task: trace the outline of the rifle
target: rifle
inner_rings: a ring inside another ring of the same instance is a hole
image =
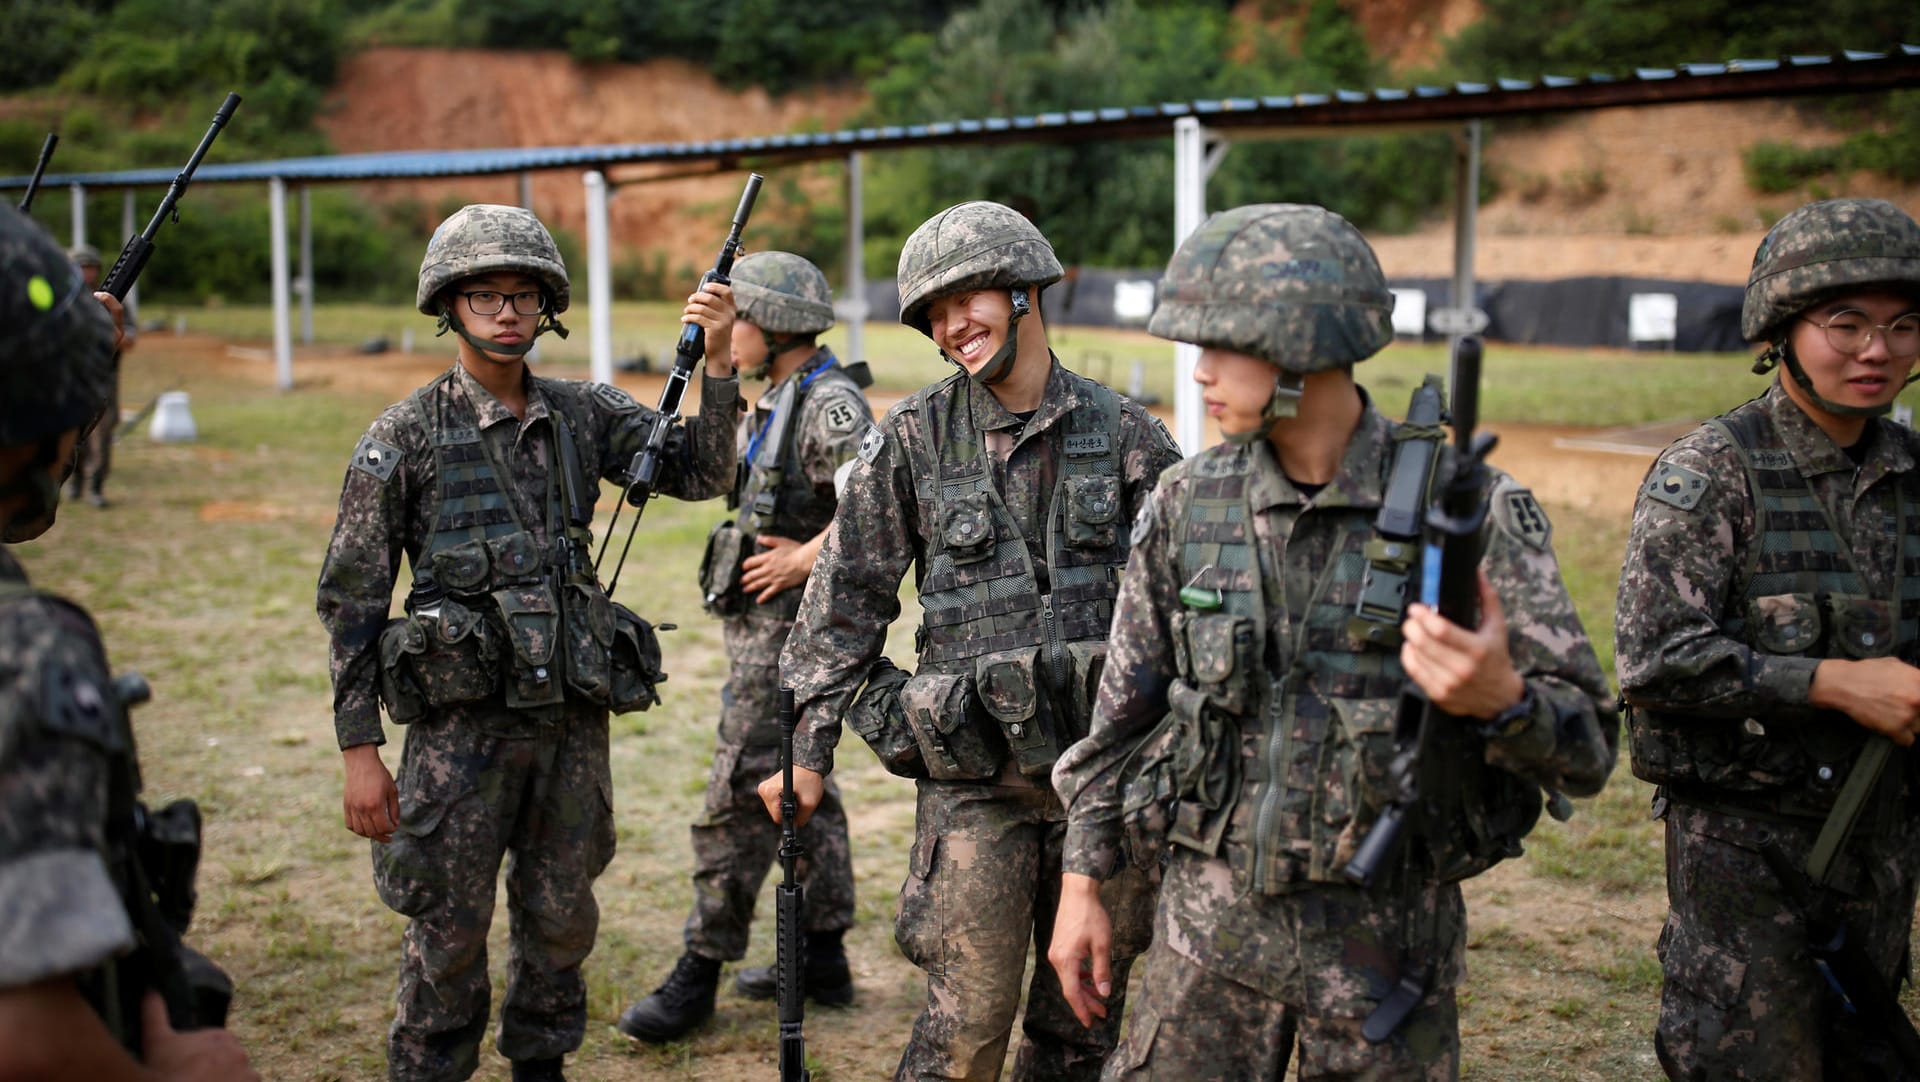
[[[123,421],[119,421],[113,426],[111,434],[111,442],[117,445],[125,436],[129,432],[133,430],[152,413],[157,406],[160,395],[156,394],[152,399],[131,417]]]
[[[793,786],[793,740],[796,723],[793,688],[784,686],[780,690],[778,720],[781,733],[780,765],[782,773],[781,814],[782,838],[778,853],[784,877],[776,890],[777,937],[777,1000],[779,1025],[781,1082],[809,1082],[810,1074],[805,1065],[803,1025],[805,992],[801,982],[803,886],[796,882],[797,862],[806,851],[798,838],[794,822],[798,805]]]
[[[58,134],[50,131],[46,136],[36,165],[18,207],[23,214],[29,212],[34,199],[59,138]]]
[[[139,277],[155,249],[153,240],[163,222],[170,216],[177,222],[178,216],[177,205],[206,153],[241,101],[239,94],[230,92],[214,115],[210,126],[181,171],[175,176],[154,215],[142,233],[130,238],[100,285],[100,289],[123,301]]]
[[[637,507],[630,529],[606,592],[611,598],[646,504],[653,494],[668,434],[680,417],[680,404],[693,369],[705,356],[705,331],[696,323],[686,324],[675,347],[675,360],[662,392],[645,446],[635,454],[628,470],[628,482],[622,502]],[[730,283],[728,276],[740,248],[742,230],[747,223],[764,179],[760,174],[750,173],[726,238],[711,270],[699,280],[702,287],[711,282]],[[617,507],[594,563],[597,573],[622,508]]]

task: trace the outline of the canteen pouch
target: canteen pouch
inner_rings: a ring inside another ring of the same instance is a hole
[[[497,686],[493,637],[484,619],[450,597],[442,600],[437,613],[414,615],[390,621],[380,638],[381,694],[396,725],[419,719],[428,708],[468,702],[487,697]]]
[[[486,541],[488,556],[498,583],[529,580],[539,577],[544,571],[541,553],[531,534],[524,531],[516,531]]]
[[[978,780],[998,776],[1005,753],[986,738],[986,727],[977,719],[971,678],[967,674],[922,672],[909,678],[900,688],[899,699],[901,710],[916,739],[929,777],[941,780]]]
[[[609,709],[616,714],[645,710],[661,700],[656,686],[667,679],[662,663],[662,653],[654,627],[622,604],[609,601],[612,638],[609,665]]]
[[[1168,705],[1175,732],[1172,742],[1172,771],[1175,799],[1167,839],[1210,857],[1218,854],[1241,787],[1241,765],[1238,728],[1211,705],[1211,696],[1178,679],[1169,685]]]
[[[988,558],[994,554],[996,537],[991,497],[985,491],[952,496],[941,504],[939,515],[939,532],[943,547],[956,564],[974,563]]]
[[[1037,669],[1040,646],[997,652],[981,656],[975,660],[975,686],[981,706],[997,723],[1020,772],[1030,776],[1047,776],[1060,751],[1044,723]]]
[[[740,615],[749,608],[748,600],[740,587],[742,565],[746,555],[746,536],[732,519],[717,524],[710,532],[700,566],[699,581],[705,610],[711,615],[723,618]]]
[[[900,693],[911,676],[883,656],[875,662],[861,691],[848,708],[846,722],[871,748],[889,773],[906,778],[920,778],[930,776],[913,728],[907,721]]]
[[[1823,635],[1821,607],[1815,594],[1792,593],[1752,598],[1748,604],[1747,619],[1751,641],[1767,653],[1784,655],[1808,653],[1815,650]]]
[[[422,718],[426,711],[425,697],[414,676],[411,657],[425,650],[424,633],[410,617],[388,620],[378,640],[380,666],[379,695],[393,724],[404,725]]]
[[[1065,525],[1065,540],[1072,547],[1099,549],[1112,547],[1116,541],[1116,524],[1121,507],[1119,477],[1112,475],[1093,475],[1089,476],[1070,476],[1065,479],[1067,510]]]
[[[561,620],[552,590],[543,584],[502,588],[490,594],[507,639],[507,649],[501,650],[501,659],[506,672],[504,682],[506,705],[514,709],[528,709],[558,704],[564,700],[565,683],[558,669],[564,659],[556,659]]]
[[[1122,795],[1121,822],[1127,863],[1141,869],[1153,885],[1158,886],[1169,852],[1168,843],[1176,799],[1175,750],[1181,729],[1177,718],[1169,713],[1130,751],[1119,767]]]
[[[614,622],[611,602],[597,584],[571,583],[562,587],[564,626],[566,630],[566,677],[568,685],[579,695],[596,704],[608,704],[610,696],[610,656],[614,640]]]
[[[1888,600],[1838,595],[1829,595],[1821,599],[1832,639],[1845,656],[1856,659],[1868,659],[1893,655],[1895,643],[1895,615],[1893,606]]]

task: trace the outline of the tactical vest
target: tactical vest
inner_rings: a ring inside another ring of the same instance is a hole
[[[1376,536],[1371,508],[1304,509],[1301,516],[1339,516],[1327,558],[1316,573],[1297,625],[1289,617],[1284,574],[1253,534],[1249,489],[1263,445],[1220,446],[1191,461],[1172,545],[1184,608],[1170,621],[1177,678],[1169,688],[1169,725],[1174,726],[1171,789],[1176,799],[1167,838],[1207,856],[1224,855],[1239,884],[1262,893],[1282,893],[1306,883],[1345,882],[1342,871],[1385,803],[1399,697],[1407,681],[1397,647],[1355,639],[1350,622],[1365,588],[1368,545]],[[1457,805],[1444,821],[1419,823],[1416,844],[1403,846],[1403,867],[1422,881],[1452,881],[1476,874],[1518,850],[1517,840],[1539,815],[1540,793],[1532,783],[1466,755],[1458,765]],[[1382,458],[1383,487],[1392,459]]]
[[[382,662],[390,678],[405,653],[424,701],[414,709],[475,700],[501,688],[508,706],[528,710],[561,705],[569,688],[587,700],[606,705],[612,693],[608,659],[616,638],[614,608],[583,557],[592,544],[589,528],[571,523],[562,509],[563,463],[578,456],[560,454],[560,443],[572,439],[558,391],[546,390],[551,434],[545,516],[547,547],[518,519],[502,473],[476,425],[451,422],[444,414],[447,396],[435,392],[453,376],[451,371],[418,390],[408,399],[434,455],[436,480],[430,535],[415,566],[415,591],[407,606],[417,626],[382,639]],[[430,604],[421,593],[423,568],[446,597]],[[411,720],[392,705],[406,694],[402,687],[388,700],[395,721]],[[591,491],[585,478],[572,478],[577,493]]]
[[[933,461],[915,462],[916,476],[934,479],[932,537],[918,591],[924,619],[916,634],[920,673],[972,673],[981,705],[993,716],[1022,772],[1043,775],[1066,745],[1084,735],[1128,545],[1122,519],[1120,400],[1109,388],[1075,376],[1078,393],[1088,400],[1043,436],[1058,462],[1057,479],[1045,513],[1046,591],[1042,591],[1027,541],[995,486],[989,452],[972,422],[970,394],[979,393],[961,374],[916,394],[915,401],[935,444]]]
[[[839,366],[831,352],[822,349],[816,366],[794,374],[790,397],[774,407],[785,415],[786,423],[772,413],[750,439],[746,455],[742,458],[736,484],[728,499],[728,509],[739,509],[739,527],[749,538],[762,534],[802,540],[813,538],[831,523],[838,501],[821,497],[807,477],[804,465],[798,458],[798,424],[809,392],[818,382],[839,382],[858,392],[858,384]],[[770,429],[777,429],[779,445],[771,450],[762,445]]]
[[[1890,599],[1879,597],[1855,567],[1830,512],[1792,460],[1764,408],[1739,409],[1707,423],[1729,441],[1738,454],[1755,507],[1757,531],[1743,569],[1745,587],[1738,603],[1721,615],[1721,632],[1766,655],[1858,659],[1899,656],[1913,662],[1920,639],[1920,527],[1906,477],[1893,476],[1897,522],[1891,524],[1900,546]],[[1738,721],[1637,710],[1630,731],[1633,774],[1666,787],[1679,798],[1712,807],[1725,804],[1740,812],[1810,819],[1824,818],[1869,733],[1849,718],[1829,711],[1792,724],[1754,717]],[[1861,830],[1875,830],[1875,812],[1862,817]],[[1882,814],[1886,795],[1899,788],[1890,783],[1880,789]]]

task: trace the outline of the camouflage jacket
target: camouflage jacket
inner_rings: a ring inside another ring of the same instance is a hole
[[[330,635],[336,735],[341,748],[384,742],[377,696],[379,673],[378,639],[386,622],[403,552],[412,567],[433,535],[437,488],[431,443],[408,401],[386,409],[360,441],[344,480],[337,521],[319,579],[317,610]],[[591,490],[580,495],[591,506],[599,497],[598,477],[622,485],[633,455],[643,446],[658,414],[612,385],[529,376],[526,416],[518,419],[456,363],[452,376],[438,384],[436,406],[449,419],[471,418],[507,473],[508,499],[543,553],[554,540],[547,535],[552,410],[563,412]],[[733,432],[738,400],[738,380],[703,378],[698,415],[669,437],[659,485],[663,494],[692,501],[725,494],[736,471]]]
[[[821,772],[831,771],[843,713],[883,650],[889,626],[900,613],[899,585],[910,566],[923,576],[934,530],[933,507],[938,478],[915,476],[913,461],[938,461],[926,419],[910,396],[870,427],[802,599],[795,628],[781,657],[782,681],[794,689],[798,719],[793,762]],[[990,393],[963,376],[951,377],[925,392],[940,414],[969,408],[976,430],[983,433],[995,483],[1007,509],[1026,540],[1034,567],[1046,567],[1047,514],[1062,463],[1058,435],[1068,414],[1087,403],[1091,381],[1062,367],[1055,357],[1039,408],[1024,425]],[[1129,512],[1143,505],[1161,471],[1180,459],[1177,446],[1161,424],[1132,400],[1123,400],[1115,438],[1121,461],[1121,500]]]
[[[1257,456],[1248,496],[1261,566],[1283,568],[1284,583],[1261,582],[1265,594],[1285,603],[1270,604],[1260,676],[1294,673],[1305,652],[1363,649],[1347,636],[1308,636],[1303,625],[1316,591],[1349,590],[1365,566],[1356,551],[1333,551],[1367,537],[1384,494],[1386,465],[1397,426],[1367,405],[1334,479],[1309,500],[1285,477],[1264,440],[1244,451],[1222,444],[1168,471],[1135,526],[1133,554],[1122,584],[1090,735],[1067,751],[1054,770],[1054,783],[1069,815],[1063,870],[1105,879],[1116,869],[1123,851],[1123,805],[1131,758],[1169,712],[1169,695],[1180,671],[1174,652],[1174,621],[1184,610],[1175,541],[1184,535],[1179,510],[1207,459],[1244,453]],[[1616,760],[1617,730],[1604,677],[1563,583],[1550,544],[1551,529],[1530,493],[1497,470],[1483,569],[1504,602],[1512,661],[1535,698],[1534,715],[1522,729],[1486,742],[1487,762],[1574,796],[1598,792]],[[1368,725],[1344,716],[1338,724],[1317,676],[1291,689],[1294,716],[1243,718],[1229,737],[1243,762],[1259,759],[1271,725],[1292,727],[1298,719],[1318,719],[1313,736],[1323,752],[1296,756],[1284,780],[1289,790],[1315,795],[1312,816],[1273,816],[1273,823],[1308,822],[1313,832],[1339,837],[1361,811],[1375,812],[1364,791],[1351,791],[1384,764],[1370,761],[1390,750],[1382,737],[1391,732],[1393,698],[1357,704]],[[1265,838],[1251,811],[1270,783],[1261,770],[1250,766],[1223,833],[1227,848],[1275,848],[1276,864],[1297,863],[1282,880],[1337,878],[1324,853],[1311,852],[1316,836]]]
[[[740,466],[732,502],[737,503],[751,486],[756,456],[764,459],[776,456],[784,477],[775,490],[784,489],[770,533],[804,543],[828,526],[837,503],[835,475],[857,456],[863,434],[871,426],[872,414],[861,388],[839,367],[832,352],[823,347],[779,385],[767,389],[740,425],[736,447]],[[798,606],[803,587],[789,589],[729,620],[726,631],[729,653],[736,658],[751,655],[768,665],[777,664],[779,652]],[[761,447],[762,438],[773,418],[769,404],[779,402],[789,384],[801,403],[786,432],[786,449]],[[748,524],[748,508],[741,506],[736,515],[744,529]],[[804,490],[806,507],[789,507]],[[745,553],[749,556],[766,550],[755,546]]]
[[[1718,429],[1705,424],[1667,448],[1657,459],[1636,501],[1616,609],[1616,660],[1622,695],[1638,709],[1719,731],[1749,718],[1795,728],[1835,722],[1857,737],[1852,724],[1808,706],[1813,671],[1829,651],[1814,648],[1821,636],[1808,635],[1805,652],[1765,650],[1736,629],[1749,622],[1749,575],[1763,528],[1739,451]],[[1807,546],[1837,546],[1874,600],[1900,602],[1900,593],[1913,594],[1911,556],[1903,576],[1901,546],[1910,529],[1899,522],[1900,508],[1920,509],[1920,435],[1884,419],[1870,420],[1865,458],[1857,464],[1775,382],[1764,394],[1729,413],[1729,418],[1758,411],[1770,422],[1791,467],[1802,476],[1826,513],[1802,529]],[[1899,617],[1902,638],[1890,652],[1913,663],[1920,645],[1912,640],[1912,611]],[[1643,717],[1634,721],[1635,748],[1647,734]]]
[[[0,546],[0,590],[17,596],[0,599],[0,915],[0,991],[93,970],[134,945],[134,931],[106,856],[112,809],[118,802],[130,807],[136,793],[112,793],[115,775],[138,786],[131,731],[116,700],[104,650],[92,621],[77,606],[42,595],[19,593],[28,584],[25,572],[9,550]]]

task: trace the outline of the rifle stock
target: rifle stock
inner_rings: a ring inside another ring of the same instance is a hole
[[[123,301],[141,274],[156,248],[153,242],[163,222],[169,218],[178,219],[177,206],[209,148],[231,117],[241,100],[239,94],[230,92],[212,119],[210,126],[180,172],[176,174],[154,215],[144,230],[128,240],[112,267],[101,282],[100,289]]]
[[[668,434],[680,417],[680,405],[693,369],[705,355],[705,331],[696,323],[687,323],[676,345],[674,365],[667,378],[645,446],[635,454],[628,471],[628,481],[622,502],[636,507],[634,520],[606,591],[611,597],[645,507],[655,490]],[[760,174],[750,173],[727,235],[711,269],[701,276],[701,287],[711,282],[729,283],[728,277],[741,245],[741,234],[749,219],[764,179]],[[613,535],[620,511],[617,507],[595,560],[596,573],[603,559],[607,543]]]

